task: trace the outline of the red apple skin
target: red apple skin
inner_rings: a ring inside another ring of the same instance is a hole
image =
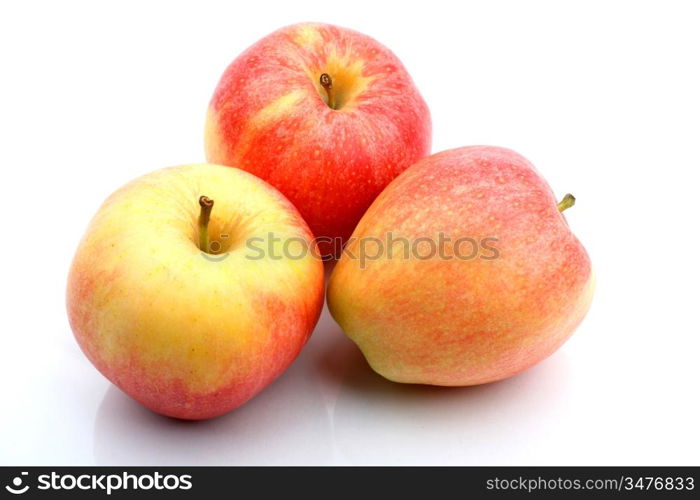
[[[431,122],[428,108],[402,64],[390,50],[371,38],[355,31],[325,24],[304,23],[285,27],[262,39],[242,53],[225,71],[211,99],[206,122],[205,147],[208,161],[244,169],[267,181],[281,191],[299,210],[317,237],[346,239],[370,204],[388,183],[410,165],[430,152]],[[319,80],[322,73],[330,74],[340,109],[330,109],[327,95]],[[329,253],[334,245],[324,244],[322,238],[320,246],[323,253]]]
[[[392,381],[450,386],[466,386],[501,380],[524,370],[555,352],[570,336],[588,311],[594,286],[590,259],[581,243],[573,235],[548,184],[525,158],[508,149],[480,146],[449,150],[423,159],[399,176],[374,202],[356,228],[347,250],[357,256],[361,238],[377,237],[384,241],[387,233],[410,240],[443,232],[448,237],[498,238],[488,246],[498,248],[499,258],[482,248],[477,259],[465,260],[403,258],[401,247],[394,250],[393,260],[383,257],[366,261],[362,270],[360,260],[343,255],[332,274],[327,293],[331,313],[349,337],[358,345],[374,370]],[[367,246],[367,255],[376,253],[376,247]],[[470,254],[468,246],[461,255]],[[428,255],[424,245],[421,255]]]

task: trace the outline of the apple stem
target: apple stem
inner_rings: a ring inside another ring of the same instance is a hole
[[[206,196],[200,196],[199,201],[200,208],[201,208],[198,222],[199,234],[199,247],[201,251],[208,253],[209,251],[209,239],[208,226],[212,209],[214,204],[214,201]]]
[[[323,73],[320,77],[320,82],[321,86],[325,89],[327,96],[327,105],[332,109],[336,109],[335,96],[332,90],[333,86],[331,77],[327,73]]]
[[[564,196],[564,197],[557,205],[559,212],[562,212],[571,207],[574,206],[576,200],[574,196],[573,195],[569,193]]]

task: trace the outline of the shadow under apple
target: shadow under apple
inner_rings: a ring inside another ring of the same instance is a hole
[[[529,370],[503,381],[473,387],[440,387],[394,383],[373,372],[356,346],[344,338],[328,348],[318,367],[328,376],[339,378],[337,399],[331,407],[335,449],[341,462],[351,464],[386,464],[503,465],[525,463],[531,451],[545,443],[552,447],[550,433],[577,432],[564,429],[567,406],[567,386],[571,374],[566,352],[560,351]],[[556,445],[552,450],[551,464],[556,464]]]

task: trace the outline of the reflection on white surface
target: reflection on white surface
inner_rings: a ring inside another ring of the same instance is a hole
[[[201,422],[185,422],[159,416],[139,405],[114,387],[108,389],[97,413],[94,431],[94,457],[97,464],[346,464],[479,463],[523,458],[532,436],[546,432],[563,401],[567,382],[566,355],[557,355],[524,374],[499,383],[469,388],[445,388],[397,384],[386,380],[371,370],[357,348],[345,337],[325,309],[310,342],[294,365],[272,385],[243,407],[219,418]]]
[[[344,380],[333,414],[335,444],[346,462],[357,464],[423,464],[427,463],[448,464],[462,464],[507,463],[527,458],[528,448],[540,435],[547,435],[549,426],[556,423],[550,421],[565,403],[567,360],[564,355],[556,355],[530,371],[505,381],[476,387],[451,388],[395,384],[370,371],[359,357]]]

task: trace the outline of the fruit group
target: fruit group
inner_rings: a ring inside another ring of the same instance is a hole
[[[345,253],[333,271],[328,288],[329,310],[348,336],[360,347],[372,368],[387,378],[400,382],[455,386],[479,384],[506,378],[527,368],[553,353],[573,332],[589,309],[593,288],[593,277],[588,254],[570,230],[561,210],[574,200],[568,196],[560,207],[548,184],[527,160],[512,151],[494,147],[466,147],[436,154],[420,161],[394,180],[371,206],[358,225]],[[393,241],[391,256],[387,246],[380,247],[390,237]],[[404,252],[405,241],[414,247]]]
[[[133,181],[112,194],[95,215],[77,251],[69,274],[67,300],[69,318],[74,334],[87,357],[112,382],[142,404],[161,414],[186,419],[202,419],[220,415],[244,403],[275,379],[296,357],[317,322],[323,300],[323,265],[309,252],[302,258],[287,258],[281,247],[292,240],[298,245],[313,245],[311,232],[292,205],[277,190],[246,172],[230,167],[202,164],[161,169]],[[272,258],[267,252],[251,251],[250,241],[259,249],[272,249],[278,258]]]
[[[368,206],[387,184],[412,163],[430,152],[431,126],[428,109],[401,62],[385,47],[363,34],[335,26],[308,23],[290,26],[276,31],[250,47],[227,68],[216,89],[209,107],[206,125],[206,155],[209,162],[236,166],[257,175],[279,189],[299,210],[319,240],[323,254],[339,249],[339,244],[327,240],[348,237]]]

